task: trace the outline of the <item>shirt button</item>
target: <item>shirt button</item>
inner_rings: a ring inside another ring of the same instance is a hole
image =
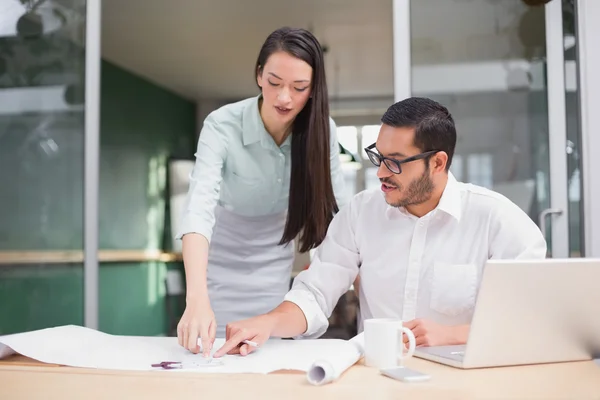
[[[281,180],[283,179],[279,178],[278,177],[277,182],[281,183],[283,181]]]

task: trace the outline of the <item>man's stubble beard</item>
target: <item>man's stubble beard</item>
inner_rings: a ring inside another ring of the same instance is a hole
[[[388,203],[390,206],[398,208],[402,207],[404,208],[408,206],[421,204],[431,199],[434,188],[433,181],[429,175],[429,169],[427,168],[421,176],[411,182],[408,186],[406,194],[402,199],[394,203]],[[402,186],[397,187],[402,194],[403,191]]]

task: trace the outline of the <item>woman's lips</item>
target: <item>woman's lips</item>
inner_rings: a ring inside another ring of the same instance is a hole
[[[291,109],[287,109],[289,108],[275,106],[276,111],[281,115],[288,115],[291,111]]]

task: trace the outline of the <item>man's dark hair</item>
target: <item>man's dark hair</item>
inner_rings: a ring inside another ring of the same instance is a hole
[[[382,123],[396,128],[414,128],[415,132],[414,141],[414,145],[423,152],[434,150],[447,152],[448,158],[446,170],[450,168],[456,144],[456,130],[453,118],[447,108],[431,99],[418,97],[411,97],[396,103],[389,107],[380,120]]]

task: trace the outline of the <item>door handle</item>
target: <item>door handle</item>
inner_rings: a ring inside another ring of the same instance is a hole
[[[539,226],[542,233],[545,239],[546,239],[546,220],[548,215],[554,214],[559,215],[563,214],[563,210],[562,209],[554,208],[547,208],[540,212],[539,217]]]

